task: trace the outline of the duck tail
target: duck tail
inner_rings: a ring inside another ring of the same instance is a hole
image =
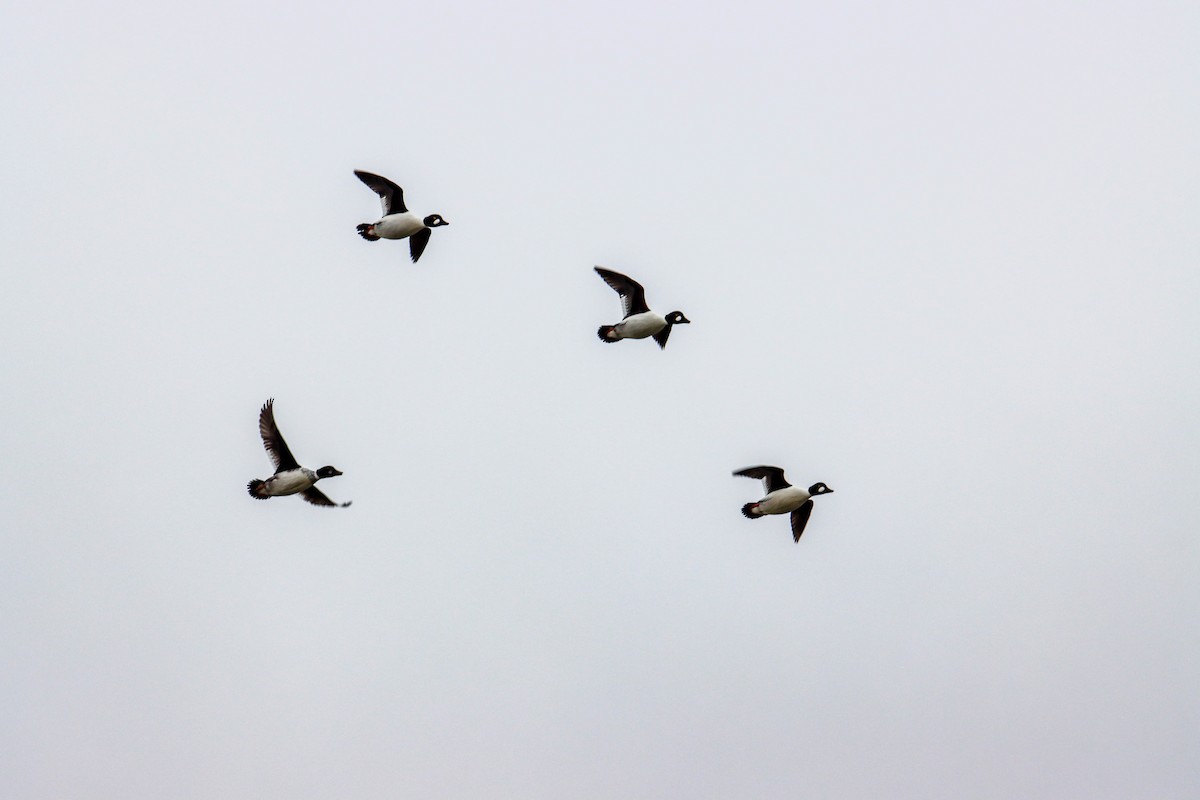
[[[250,496],[260,499],[267,499],[270,497],[262,490],[265,485],[265,481],[258,479],[253,479],[247,485],[247,489]]]
[[[373,234],[371,230],[374,225],[367,223],[360,223],[356,229],[363,238],[369,241],[377,241],[380,237]]]
[[[762,513],[758,511],[758,503],[747,503],[742,507],[741,511],[744,516],[750,519],[755,519],[763,516]]]
[[[615,326],[609,325],[604,325],[599,327],[597,334],[601,340],[607,343],[612,343],[618,341],[619,337],[612,335],[615,330]]]

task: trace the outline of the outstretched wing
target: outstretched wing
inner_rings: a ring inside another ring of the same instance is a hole
[[[791,525],[794,541],[798,543],[811,515],[814,503],[811,498],[802,505],[791,513]]]
[[[660,331],[652,335],[654,340],[657,342],[661,349],[665,349],[667,341],[673,326],[669,323]]]
[[[287,470],[298,468],[299,465],[277,427],[273,412],[273,397],[265,403],[260,412],[259,427],[260,434],[265,448],[276,468],[276,473]]]
[[[403,189],[393,182],[381,176],[355,169],[354,174],[365,184],[377,193],[381,199],[383,216],[407,211],[404,201]]]
[[[645,300],[644,288],[637,282],[627,276],[595,265],[595,270],[606,283],[619,294],[623,304],[624,318],[649,310]]]
[[[791,484],[786,481],[783,469],[772,466],[755,466],[736,471],[732,475],[760,479],[764,480],[765,494],[769,494],[777,490],[789,487]]]
[[[430,239],[432,231],[428,228],[424,228],[416,233],[409,237],[410,241],[410,254],[412,262],[416,263],[419,259],[427,245]]]
[[[301,493],[302,498],[307,502],[316,506],[329,507],[348,507],[352,501],[340,504],[336,503],[331,500],[323,493],[315,487],[311,487]]]

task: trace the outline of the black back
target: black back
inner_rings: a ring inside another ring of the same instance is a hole
[[[361,181],[378,194],[381,200],[383,216],[399,213],[403,213],[407,211],[404,200],[403,189],[393,182],[381,176],[355,169],[354,173]]]

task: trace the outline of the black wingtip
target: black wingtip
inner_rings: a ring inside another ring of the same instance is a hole
[[[410,255],[411,261],[415,264],[420,259],[430,240],[432,232],[431,228],[425,228],[409,237]]]

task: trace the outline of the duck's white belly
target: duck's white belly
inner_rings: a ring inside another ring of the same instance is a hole
[[[316,481],[316,475],[312,471],[302,468],[283,472],[273,476],[266,481],[265,489],[269,495],[278,496],[291,495],[305,490],[313,486]]]
[[[808,491],[799,487],[792,486],[772,492],[760,501],[758,505],[758,511],[764,514],[785,514],[795,510],[805,503],[810,497]]]
[[[400,239],[407,238],[425,227],[422,219],[410,211],[405,213],[387,215],[373,225],[373,233],[377,236],[389,239]]]
[[[615,326],[615,331],[623,338],[641,339],[656,334],[666,327],[666,320],[660,315],[652,311],[647,311],[627,318]]]

